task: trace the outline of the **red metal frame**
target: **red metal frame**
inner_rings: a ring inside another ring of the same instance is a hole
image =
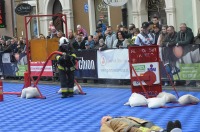
[[[29,47],[31,46],[29,46],[28,31],[28,26],[29,22],[33,19],[31,18],[38,17],[51,17],[56,16],[60,17],[65,25],[66,34],[66,38],[68,36],[67,31],[67,20],[66,15],[62,14],[56,14],[52,15],[35,15],[25,16],[24,19],[25,27],[26,33],[25,31],[26,37],[26,50],[28,63],[28,67],[29,79],[31,79],[31,75],[30,62],[30,52]],[[30,85],[28,86],[31,86],[31,82],[30,80]],[[64,20],[63,18],[64,16]]]
[[[57,14],[53,15],[36,15],[26,16],[24,17],[25,27],[26,33],[25,31],[26,37],[26,49],[28,64],[28,70],[25,76],[27,77],[24,79],[27,79],[24,84],[23,88],[21,89],[31,86],[31,82],[33,82],[33,87],[36,87],[40,95],[40,96],[36,97],[38,98],[45,99],[46,97],[42,95],[42,94],[39,89],[38,86],[37,86],[46,66],[51,57],[55,54],[59,54],[61,55],[64,53],[57,51],[55,51],[49,55],[44,65],[43,66],[41,71],[37,79],[38,80],[34,80],[32,76],[31,75],[30,60],[31,62],[30,57],[29,43],[28,34],[28,25],[32,18],[37,17],[49,17],[56,16],[60,17],[65,25],[66,37],[68,36],[67,29],[67,20],[66,15],[62,14]],[[20,95],[21,95],[21,92],[3,92],[3,94]],[[78,83],[75,79],[74,81],[78,87],[80,91],[80,94],[84,95],[87,93],[84,93],[78,84]],[[64,20],[63,18],[64,16]]]
[[[129,62],[130,70],[131,82],[131,86],[132,92],[141,93],[139,94],[144,94],[147,98],[156,96],[158,93],[162,92],[161,77],[161,75],[159,79],[160,79],[160,84],[145,85],[145,87],[142,83],[142,81],[147,80],[145,79],[150,79],[150,76],[138,76],[136,71],[132,65],[133,64],[141,63],[145,63],[158,62],[159,64],[159,47],[157,46],[141,46],[137,47],[133,46],[134,47],[129,47]],[[141,86],[133,86],[132,82],[134,81],[138,81],[140,85]],[[137,76],[133,77],[132,78],[133,73]],[[159,75],[160,73],[160,65],[159,67]],[[149,94],[150,93],[152,94]]]

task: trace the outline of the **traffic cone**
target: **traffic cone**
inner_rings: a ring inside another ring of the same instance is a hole
[[[0,101],[3,101],[3,84],[1,79],[0,82]]]

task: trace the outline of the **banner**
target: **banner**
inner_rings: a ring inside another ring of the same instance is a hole
[[[199,71],[200,65],[200,52],[199,45],[194,45],[190,44],[188,45],[180,46],[166,47],[162,47],[161,53],[162,57],[161,57],[166,69],[171,77],[175,80],[200,80],[200,69]],[[163,77],[162,75],[162,78],[164,78],[167,76]]]
[[[31,70],[31,76],[39,76],[40,72],[42,69],[45,62],[31,62],[30,66]],[[49,60],[46,66],[42,75],[43,76],[53,76],[53,73],[52,62],[53,61]]]
[[[118,79],[130,79],[130,69],[128,61],[129,60],[128,53],[128,49],[115,49],[115,50],[97,51],[97,55],[98,69],[98,78]]]
[[[78,62],[76,66],[77,70],[76,69],[75,74],[76,78],[98,78],[97,69],[97,51],[95,50],[85,50],[77,52],[76,53],[77,57],[81,58],[78,61]]]
[[[159,62],[152,62],[150,63],[144,63],[132,64],[132,65],[134,68],[138,76],[142,76],[146,73],[144,72],[150,71],[155,73],[156,77],[156,82],[155,80],[154,84],[160,84],[160,75],[159,66]],[[139,81],[133,81],[133,86],[140,86],[140,85]],[[135,76],[134,71],[132,71],[132,77],[136,77],[136,74]],[[147,85],[146,84],[143,80],[142,83],[143,85]]]

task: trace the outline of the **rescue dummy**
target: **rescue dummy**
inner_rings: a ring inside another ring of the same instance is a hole
[[[100,132],[182,132],[181,128],[181,124],[180,121],[176,120],[175,122],[169,121],[167,125],[167,129],[165,131],[164,129],[160,127],[155,125],[154,123],[141,119],[134,117],[118,117],[114,118],[110,116],[104,116],[101,120],[101,127]],[[175,130],[177,131],[172,131]]]

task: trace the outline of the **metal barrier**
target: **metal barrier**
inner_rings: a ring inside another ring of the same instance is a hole
[[[77,51],[77,56],[83,58],[78,61],[76,74],[76,78],[81,79],[130,79],[129,70],[130,72],[128,61],[128,49],[109,49],[104,51],[91,50],[87,50]],[[200,80],[200,54],[199,45],[184,45],[186,46],[160,47],[160,57],[163,62],[166,69],[169,74],[173,80]],[[2,53],[0,57],[1,57],[0,62],[0,75],[7,76],[15,77],[19,76],[19,77],[24,75],[24,73],[27,69],[25,61],[25,55],[20,55],[19,59],[14,62],[12,62],[10,53]],[[166,75],[162,65],[161,66],[161,80],[167,79],[167,75]],[[56,68],[55,64],[53,69],[52,67],[52,72],[56,73]],[[57,75],[53,74],[49,77],[54,77]]]

